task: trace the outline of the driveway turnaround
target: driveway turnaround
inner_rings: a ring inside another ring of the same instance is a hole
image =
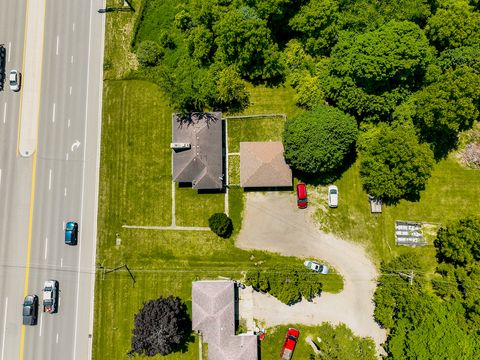
[[[334,324],[345,323],[358,336],[374,338],[378,353],[382,352],[380,345],[386,340],[386,333],[373,319],[374,306],[372,299],[376,284],[375,280],[378,274],[374,265],[362,247],[329,234],[319,231],[311,219],[311,212],[297,209],[294,195],[274,193],[248,193],[242,229],[237,240],[237,246],[241,248],[272,251],[288,256],[295,256],[303,258],[315,258],[324,260],[334,267],[344,278],[344,290],[337,294],[324,293],[311,302],[303,301],[289,307],[271,296],[251,291],[250,286],[239,295],[247,301],[240,301],[240,314],[265,322],[266,327],[282,324],[297,323],[312,325],[327,322]]]

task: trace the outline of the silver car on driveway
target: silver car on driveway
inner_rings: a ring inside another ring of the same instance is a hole
[[[328,188],[328,203],[329,207],[334,208],[338,207],[338,190],[337,186],[333,185],[330,185]]]
[[[317,263],[313,261],[307,260],[304,263],[305,267],[306,267],[309,269],[321,274],[328,274],[329,270],[328,266],[326,265]]]

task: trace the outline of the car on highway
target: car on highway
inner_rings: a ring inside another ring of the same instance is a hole
[[[70,245],[75,245],[77,244],[78,234],[78,223],[71,221],[70,221],[66,223],[65,232],[65,244]]]
[[[307,192],[306,185],[303,183],[299,183],[296,188],[297,192],[297,204],[298,208],[303,209],[307,208],[308,204]]]
[[[281,359],[284,360],[290,360],[292,359],[294,350],[299,336],[299,332],[297,329],[293,328],[289,328],[286,335],[283,346],[281,354]]]
[[[306,260],[303,265],[309,269],[321,274],[328,274],[329,270],[328,266],[323,264],[320,264],[316,262],[308,260]]]
[[[59,284],[57,280],[47,280],[44,285],[43,294],[43,311],[47,313],[56,313],[58,310],[58,292]]]
[[[36,325],[37,323],[38,305],[38,296],[36,295],[27,295],[24,300],[23,305],[23,325]]]
[[[16,70],[11,70],[9,76],[9,81],[10,89],[13,91],[18,91],[20,90],[21,78],[21,73]]]
[[[328,203],[329,207],[334,208],[338,207],[338,190],[337,186],[333,185],[330,185],[328,188]]]

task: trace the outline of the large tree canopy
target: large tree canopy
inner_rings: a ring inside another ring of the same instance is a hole
[[[428,145],[419,143],[413,125],[409,122],[395,122],[391,126],[383,123],[367,131],[360,136],[358,143],[358,148],[360,152],[360,174],[364,188],[370,194],[382,199],[386,202],[394,203],[402,199],[414,199],[418,197],[420,191],[424,189],[433,167],[433,154]]]
[[[153,356],[157,354],[166,355],[179,349],[182,344],[186,341],[191,331],[191,323],[188,315],[186,306],[180,299],[171,296],[152,300],[145,303],[143,307],[135,316],[132,343],[132,352],[149,356]]]
[[[476,44],[480,43],[480,14],[473,9],[466,0],[448,0],[443,2],[443,7],[437,10],[436,14],[429,18],[425,29],[429,38],[436,47],[440,50],[447,48],[453,48]]]
[[[255,9],[247,6],[236,9],[233,9],[226,13],[213,27],[214,33],[216,34],[215,43],[217,46],[215,57],[220,61],[228,65],[234,65],[238,66],[240,73],[247,78],[254,81],[263,80],[272,80],[282,78],[284,70],[277,45],[272,41],[270,31],[267,26],[267,22],[258,16]]]
[[[466,265],[471,264],[476,261],[480,261],[480,218],[476,217],[468,217],[457,221],[444,228],[440,229],[434,242],[439,260],[458,265]]]
[[[323,78],[323,82],[327,95],[339,108],[361,118],[369,120],[387,120],[396,105],[400,103],[404,97],[421,84],[428,65],[432,59],[433,52],[424,33],[416,24],[406,21],[400,22],[392,21],[377,30],[363,34],[343,36],[332,50],[329,68],[329,75]]]
[[[436,81],[420,91],[412,95],[410,99],[396,109],[394,118],[411,119],[420,130],[423,139],[431,143],[437,159],[443,157],[456,145],[458,132],[470,128],[479,117],[480,97],[480,76],[470,68],[463,66],[455,70],[449,70]]]
[[[336,170],[343,164],[345,157],[352,149],[357,137],[357,125],[354,118],[333,107],[325,106],[321,106],[312,111],[304,113],[294,118],[287,120],[284,131],[283,142],[285,150],[284,155],[288,164],[298,171],[309,174],[327,174]]]

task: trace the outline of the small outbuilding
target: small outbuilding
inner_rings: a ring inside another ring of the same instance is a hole
[[[240,142],[240,185],[245,188],[252,187],[292,187],[292,172],[290,168],[287,164],[284,158],[284,148],[282,142]]]
[[[223,178],[223,127],[220,112],[208,113],[172,114],[172,141],[171,145],[172,153],[172,178],[174,182],[191,183],[193,188],[201,190],[204,189],[223,189]]]

